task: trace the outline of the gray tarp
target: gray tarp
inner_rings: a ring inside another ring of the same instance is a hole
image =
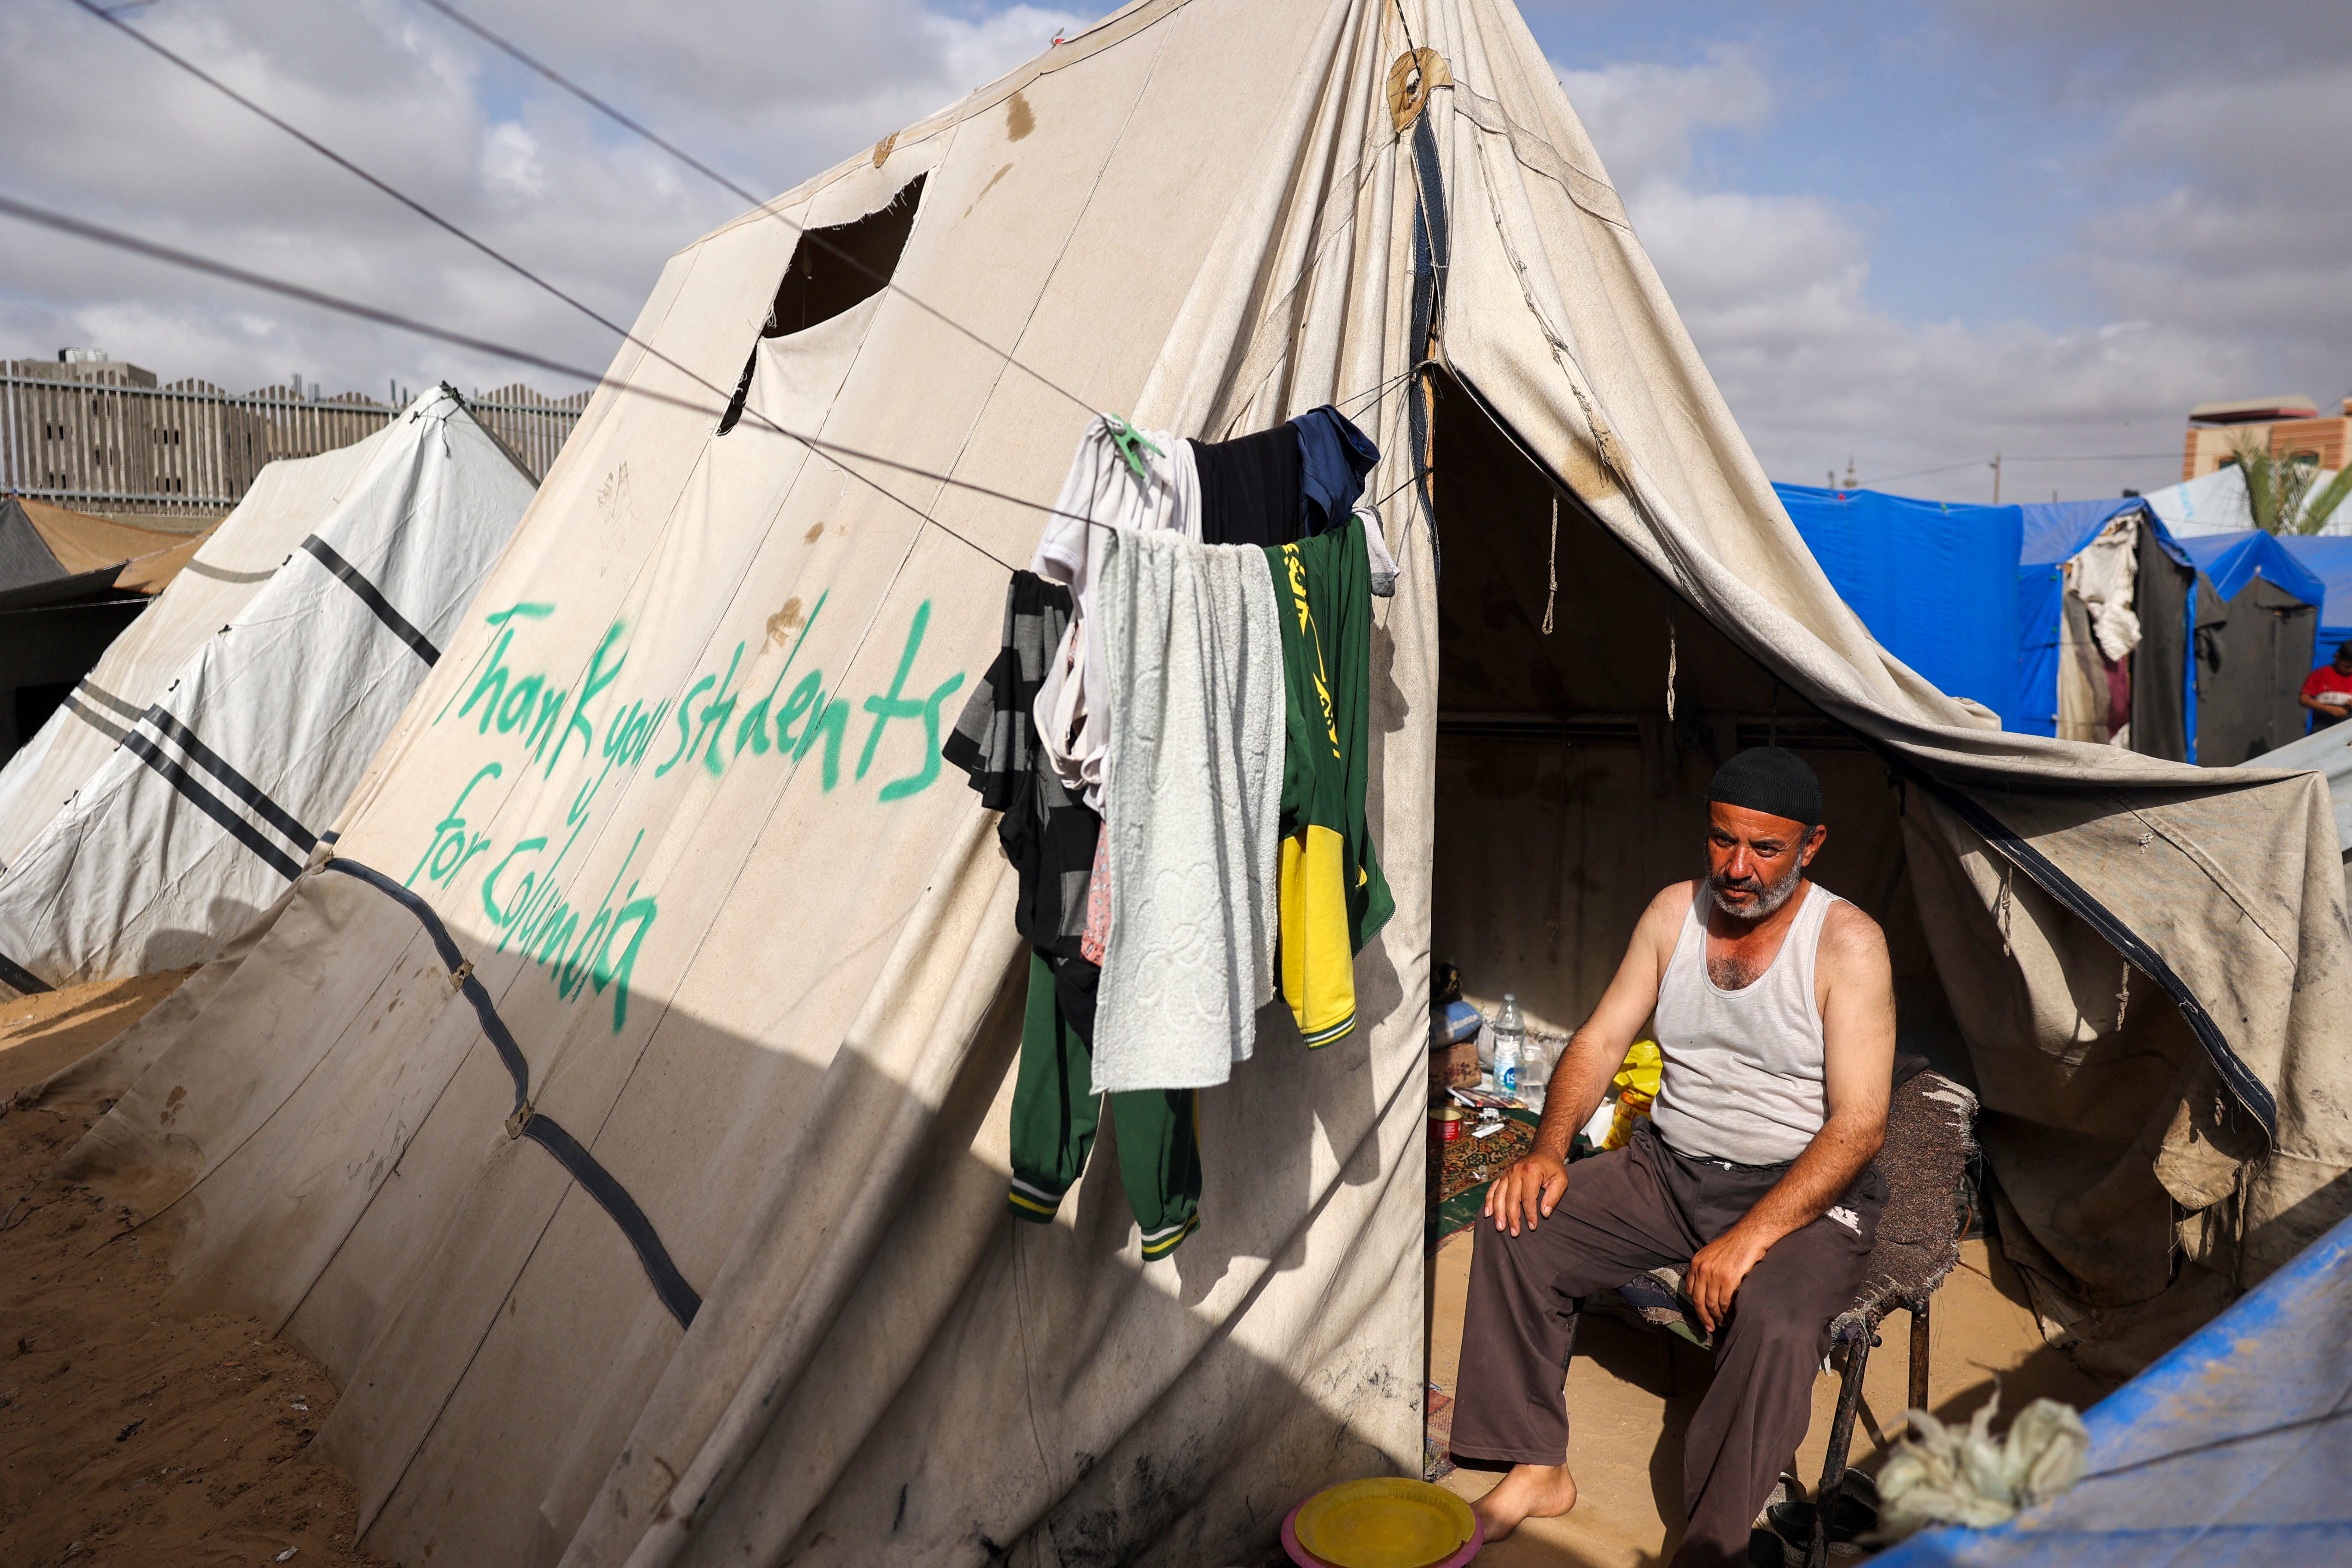
[[[1405,373],[1433,352],[1685,603],[1945,802],[1906,818],[1923,913],[1994,1108],[2084,1137],[2084,1167],[2021,1174],[2020,1205],[2049,1249],[2118,1305],[2162,1293],[2177,1202],[2197,1258],[2252,1279],[2342,1212],[2347,948],[2332,820],[2315,779],[2208,773],[2000,732],[1880,653],[1814,568],[1699,362],[1538,47],[1496,0],[1150,0],[779,199],[795,222],[853,220],[927,175],[897,283],[1077,395],[1070,400],[891,293],[775,340],[758,336],[796,242],[789,226],[751,214],[673,258],[623,354],[345,819],[266,934],[74,1080],[123,1097],[79,1150],[76,1169],[181,1232],[184,1299],[262,1315],[320,1357],[345,1388],[321,1446],[359,1479],[367,1543],[408,1563],[1224,1563],[1255,1547],[1297,1495],[1336,1476],[1418,1466],[1422,1358],[1420,1240],[1437,646],[1433,539],[1496,525],[1409,481],[1427,408]],[[712,418],[751,349],[750,408],[782,425],[1018,496],[1051,497],[1091,405],[1218,437],[1337,398],[1377,434],[1400,590],[1376,611],[1372,820],[1399,912],[1360,960],[1359,1037],[1309,1058],[1276,1007],[1251,1063],[1202,1101],[1203,1228],[1170,1259],[1143,1266],[1115,1173],[1100,1159],[1051,1228],[1013,1225],[1003,1207],[1018,955],[992,824],[937,762],[938,728],[994,652],[1004,574],[1035,542],[1036,512]],[[2127,1027],[2115,1028],[2121,949],[2140,972]],[[1423,111],[1401,67],[1408,26],[1426,58]],[[2192,1032],[2158,987],[2198,1006]]]

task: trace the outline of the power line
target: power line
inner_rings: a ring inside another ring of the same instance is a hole
[[[2176,457],[2176,451],[2130,454],[2036,456],[2002,455],[2001,461],[2011,464],[2024,462],[2135,461]],[[1881,485],[1905,479],[1991,465],[1993,458],[1969,459],[1969,460],[1888,476],[1873,476],[1873,485]]]
[[[1909,471],[1891,476],[1874,477],[1874,484],[1885,484],[1910,478],[1922,477],[1983,466],[1989,466],[1990,459],[1972,459],[1965,461],[1929,468]]]
[[[105,246],[379,324],[702,414],[718,413],[708,405],[608,378],[594,372],[487,339],[457,331],[150,241],[0,195],[0,214]],[[746,417],[757,419],[758,426],[832,458],[865,461],[1033,510],[1106,528],[1112,526],[1088,517],[782,426],[757,410],[746,408]],[[1013,564],[844,462],[843,471],[1011,572]]]
[[[349,173],[608,330],[654,353],[623,327],[436,212],[142,32],[92,0],[71,0],[72,4],[117,30]]]
[[[2030,457],[2008,456],[2003,459],[2008,462],[2055,462],[2145,460],[2179,457],[2178,449],[2155,453]]]
[[[417,0],[585,104],[616,122],[798,235],[803,241],[814,244],[904,300],[1091,415],[1097,411],[1087,402],[1000,347],[906,290],[890,277],[825,237],[823,231],[794,223],[761,198],[458,10],[443,0]]]
[[[610,388],[619,393],[709,416],[720,412],[709,405],[614,379],[584,368],[490,340],[456,331],[148,240],[0,194],[0,214],[94,243],[401,331]],[[1082,514],[782,426],[754,407],[746,406],[744,419],[834,460],[843,472],[1009,572],[1019,568],[919,506],[848,465],[844,459],[863,461],[1034,511],[1109,531],[1114,526]],[[1421,366],[1417,365],[1370,389],[1376,402]],[[1366,395],[1360,392],[1345,400],[1353,404]],[[694,377],[704,387],[716,391],[711,383]]]

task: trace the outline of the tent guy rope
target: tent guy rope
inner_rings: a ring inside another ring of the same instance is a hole
[[[518,46],[441,0],[417,0],[422,4],[740,199],[879,284],[883,288],[1087,412],[1097,412],[1090,404],[994,343],[908,292],[885,274],[826,237],[822,231],[795,223],[775,210],[772,201],[762,199],[551,68]]]

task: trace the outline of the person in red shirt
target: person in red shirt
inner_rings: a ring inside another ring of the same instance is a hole
[[[2314,669],[2303,683],[2298,700],[2301,706],[2314,713],[2313,729],[2322,729],[2343,721],[2352,710],[2352,640],[2338,645],[2331,663]]]

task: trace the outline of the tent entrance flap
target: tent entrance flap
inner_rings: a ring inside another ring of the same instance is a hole
[[[1439,588],[1441,652],[1431,957],[1457,964],[1469,994],[1488,1007],[1512,991],[1537,1030],[1565,1036],[1582,1023],[1613,974],[1641,913],[1663,887],[1703,873],[1706,788],[1715,766],[1747,746],[1776,743],[1799,752],[1822,779],[1829,834],[1811,875],[1881,922],[1895,965],[1901,1043],[1963,1083],[1975,1078],[1915,907],[1901,826],[1906,791],[1884,759],[1734,643],[1664,583],[1527,457],[1468,385],[1440,372],[1435,425],[1436,517],[1446,565]],[[1555,633],[1543,636],[1554,497],[1559,497]]]

